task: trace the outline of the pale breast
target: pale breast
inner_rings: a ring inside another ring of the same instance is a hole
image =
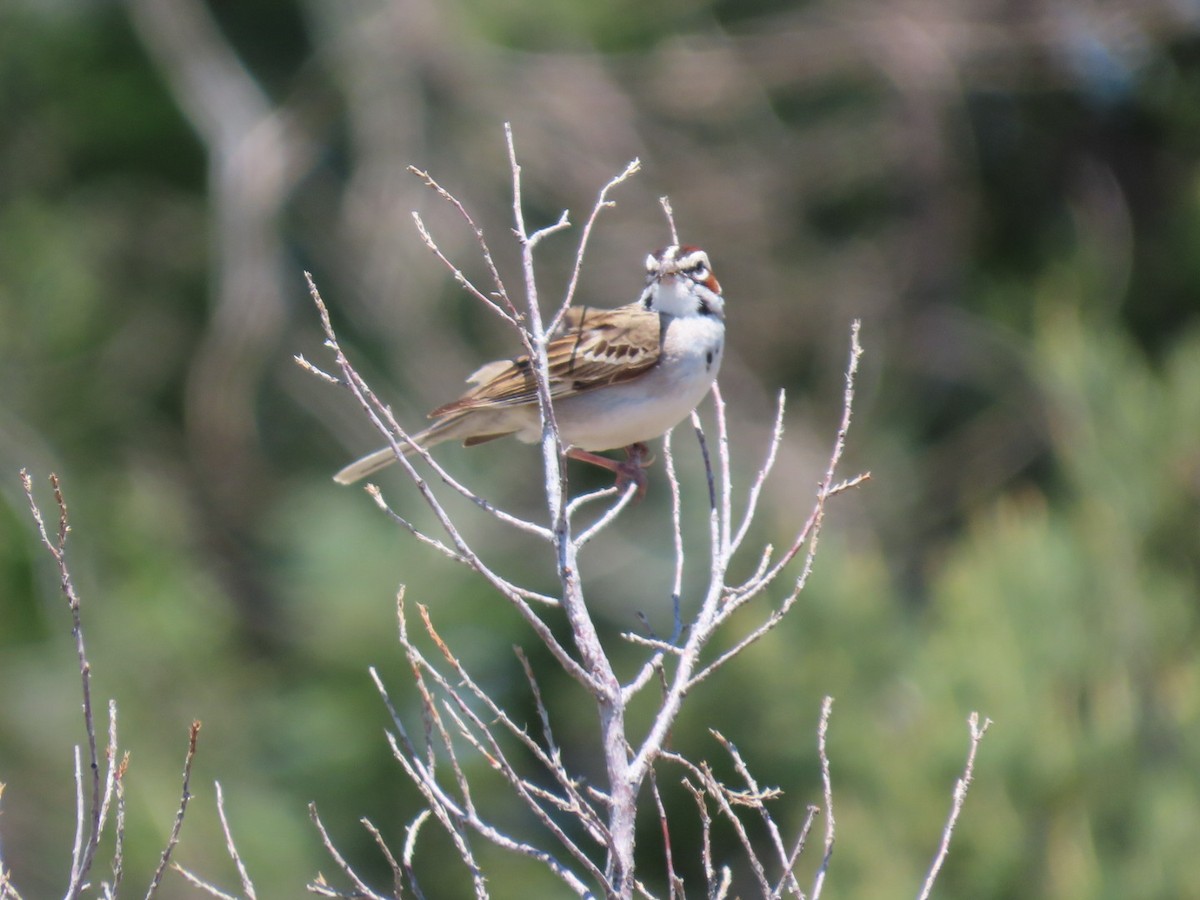
[[[719,370],[723,354],[724,328],[721,320],[708,316],[694,316],[671,320],[664,337],[662,357],[658,365],[634,380],[565,398],[556,404],[556,414],[564,442],[586,450],[597,451],[619,448],[656,438],[687,417],[708,392]]]

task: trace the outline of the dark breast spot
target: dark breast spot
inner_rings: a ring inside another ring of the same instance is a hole
[[[715,359],[720,355],[722,348],[722,344],[718,343],[715,347],[706,353],[706,368],[711,369]]]

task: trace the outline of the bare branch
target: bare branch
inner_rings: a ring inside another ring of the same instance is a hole
[[[753,805],[759,812],[780,862],[782,871],[781,882],[789,887],[794,895],[800,896],[800,890],[789,862],[789,855],[785,849],[779,829],[766,807],[765,802],[758,802]],[[718,740],[730,755],[734,763],[735,769],[742,778],[753,795],[765,801],[771,793],[761,789],[735,745],[719,732],[710,728],[710,732]]]
[[[169,863],[172,852],[177,844],[188,804],[191,798],[190,789],[191,772],[196,752],[198,734],[201,726],[200,721],[196,720],[190,725],[188,744],[185,760],[182,779],[181,797],[169,839],[161,855],[159,863],[146,894],[146,900],[150,900],[156,892]]]
[[[820,807],[813,805],[808,805],[805,819],[798,834],[792,850],[787,858],[783,875],[771,895],[772,900],[781,896],[785,886],[796,884],[793,879],[789,878],[806,846],[807,840],[817,816],[820,812]],[[798,890],[798,884],[794,895],[800,900],[804,900],[804,894]]]
[[[388,863],[393,875],[393,882],[394,898],[400,898],[403,894],[404,872],[376,826],[368,819],[364,817],[359,821],[371,835]]]
[[[394,756],[428,802],[430,810],[447,831],[455,844],[460,857],[472,872],[478,897],[486,896],[482,876],[462,828],[469,827],[491,842],[503,848],[538,860],[582,897],[591,892],[578,877],[547,852],[530,844],[517,841],[502,833],[479,817],[470,803],[460,805],[451,799],[437,782],[430,767],[419,762],[416,751],[377,673],[372,667],[371,673],[404,744],[403,749],[393,735],[388,735]],[[431,696],[421,676],[422,672],[437,674],[430,666],[424,664],[419,652],[408,639],[404,624],[401,594],[398,598],[401,628],[401,642],[414,665],[414,675],[427,712],[436,717]],[[461,770],[455,767],[460,789],[466,789],[466,782]],[[449,752],[454,753],[447,734],[441,730],[443,744]]]
[[[622,493],[617,503],[613,504],[598,520],[580,534],[574,541],[576,552],[591,540],[601,531],[615,520],[622,511],[627,508],[637,492],[637,485],[631,482]]]
[[[546,625],[531,608],[523,595],[488,567],[466,542],[446,511],[403,453],[400,445],[393,436],[398,434],[410,446],[416,446],[395,420],[388,408],[380,402],[349,361],[337,340],[328,311],[310,274],[305,273],[311,296],[317,308],[326,337],[348,386],[377,429],[386,437],[401,464],[448,535],[459,554],[503,596],[513,605],[565,669],[590,689],[591,680],[586,671],[573,660]],[[423,457],[437,467],[427,452],[422,451]]]
[[[944,828],[939,848],[929,870],[917,900],[927,900],[942,866],[948,853],[951,837],[965,801],[968,790],[973,779],[975,760],[979,745],[991,724],[991,720],[985,717],[981,724],[978,712],[973,711],[968,718],[970,738],[970,744],[963,774],[955,785],[951,810]]]
[[[612,190],[638,170],[636,160],[601,189],[582,231],[565,297],[547,324],[542,317],[533,253],[542,240],[570,226],[567,212],[541,229],[526,228],[521,170],[511,126],[504,126],[511,177],[513,230],[520,247],[525,299],[519,311],[504,287],[482,231],[461,202],[422,171],[413,170],[459,212],[474,233],[497,289],[485,294],[443,254],[417,214],[413,214],[422,240],[462,285],[517,330],[528,355],[540,412],[548,528],[501,511],[450,476],[407,434],[346,358],[311,276],[308,283],[338,365],[332,375],[300,360],[315,375],[348,388],[376,426],[446,533],[433,538],[391,508],[374,485],[367,488],[379,509],[416,538],[482,575],[513,607],[596,704],[607,783],[588,784],[569,773],[554,732],[553,717],[528,658],[517,648],[541,729],[514,718],[471,673],[434,625],[427,606],[418,605],[427,635],[442,656],[427,655],[409,638],[401,590],[397,600],[399,636],[418,693],[424,733],[410,737],[374,668],[370,672],[395,727],[386,734],[393,754],[428,806],[409,826],[403,852],[397,860],[372,824],[364,822],[388,862],[397,896],[405,879],[418,894],[412,863],[419,831],[431,816],[445,829],[473,879],[476,898],[487,895],[472,843],[476,837],[540,862],[579,896],[594,896],[598,885],[610,899],[651,895],[634,871],[633,846],[638,797],[647,779],[662,831],[670,900],[686,895],[655,768],[659,760],[671,760],[686,770],[685,784],[697,801],[704,830],[702,852],[708,897],[725,898],[732,892],[732,871],[713,864],[709,799],[730,823],[763,896],[805,898],[794,871],[821,807],[810,806],[795,842],[787,845],[767,805],[782,792],[759,784],[732,741],[713,731],[728,753],[745,788],[734,789],[718,781],[707,761],[691,761],[667,747],[684,701],[696,685],[778,625],[794,606],[812,570],[828,500],[868,480],[869,472],[842,479],[838,471],[846,446],[860,355],[860,322],[852,323],[841,420],[810,510],[778,554],[772,544],[753,552],[754,573],[741,584],[729,584],[730,562],[750,536],[783,441],[786,396],[780,392],[766,452],[734,519],[733,443],[720,386],[713,384],[712,441],[696,411],[691,416],[707,479],[708,583],[686,606],[694,611],[684,620],[684,518],[684,504],[669,433],[664,440],[674,550],[672,635],[659,639],[644,616],[645,633],[621,635],[647,652],[631,681],[622,688],[584,597],[578,558],[590,541],[628,509],[636,490],[612,487],[571,498],[568,492],[565,447],[558,432],[548,379],[547,344],[575,296],[592,229]],[[521,530],[551,544],[561,592],[557,598],[529,591],[502,578],[481,560],[413,464],[418,455],[450,486],[505,526]],[[467,761],[479,757],[501,776],[548,836],[566,851],[566,865],[545,849],[502,832],[475,803],[485,797]],[[738,609],[776,584],[803,552],[800,570],[782,602],[767,610],[731,648],[714,640]],[[826,697],[817,731],[826,818],[824,853],[813,888],[813,900],[821,893],[834,845],[835,826],[827,735],[833,701]],[[663,692],[645,733],[635,742],[626,729],[625,714],[634,695],[657,678]],[[571,638],[558,639],[533,602],[561,606]],[[574,533],[582,508],[601,499],[606,504]],[[752,815],[763,823],[769,843],[757,849],[747,827],[758,828]],[[551,777],[521,774],[527,755]],[[661,198],[673,241],[679,240],[670,202]],[[309,888],[328,896],[343,896],[321,880]]]
[[[610,180],[601,190],[582,231],[571,278],[559,309],[548,327],[548,331],[553,332],[557,330],[566,311],[572,304],[583,264],[584,258],[595,221],[603,209],[615,206],[615,202],[608,200],[609,192],[639,171],[641,167],[640,161],[634,158],[621,173]]]
[[[714,546],[719,552],[722,580],[731,552],[730,524],[732,517],[732,481],[730,467],[730,451],[725,404],[718,383],[713,382],[712,393],[718,440],[718,461],[720,468],[721,490],[721,503],[718,520],[720,525],[719,544]]]
[[[675,565],[672,587],[673,625],[671,639],[664,641],[630,633],[623,633],[622,637],[631,642],[654,648],[657,652],[647,660],[637,674],[623,689],[623,696],[626,703],[650,681],[656,671],[661,671],[665,654],[677,655],[682,651],[676,646],[683,629],[681,605],[682,584],[685,560],[682,531],[682,493],[675,466],[672,429],[665,434],[663,440],[664,466],[672,500],[672,529]]]
[[[568,775],[556,748],[549,754],[512,720],[508,713],[475,681],[437,633],[429,616],[427,607],[420,606],[419,610],[429,634],[464,686],[485,705],[493,718],[530,751],[563,788],[565,799],[557,797],[528,783],[517,774],[488,726],[465,702],[458,691],[410,644],[406,643],[405,648],[411,660],[430,676],[470,721],[477,732],[485,736],[489,745],[487,749],[478,744],[474,733],[460,720],[461,733],[501,772],[512,787],[556,838],[601,879],[602,875],[591,862],[546,814],[533,795],[550,802],[561,810],[568,811],[599,844],[605,844],[610,837],[598,814],[579,792],[576,782]],[[549,732],[548,717],[543,720],[544,728]],[[473,806],[467,803],[468,813],[475,814]],[[534,682],[535,694],[540,704],[540,695]]]
[[[21,896],[17,889],[11,882],[11,874],[7,867],[3,864],[3,858],[0,854],[0,900],[22,900]],[[0,800],[2,800],[5,787],[4,783],[0,781]]]
[[[172,868],[193,886],[207,894],[220,900],[240,900],[235,896],[223,891],[177,863],[171,863]]]
[[[256,894],[255,889],[238,851],[230,828],[225,809],[223,792],[220,782],[214,782],[215,786],[217,810],[226,844],[226,849],[235,865],[242,884],[242,889],[246,900],[256,900]]]
[[[684,896],[682,879],[676,874],[669,824],[666,811],[654,772],[650,770],[650,786],[659,820],[663,842],[666,871],[670,900],[683,900]]]
[[[429,174],[410,165],[409,171],[421,178],[458,211],[471,229],[479,245],[486,266],[495,286],[496,293],[503,303],[503,309],[491,299],[476,288],[462,274],[437,248],[417,213],[413,214],[419,233],[426,244],[451,271],[457,280],[482,302],[511,323],[520,323],[522,315],[512,302],[494,261],[490,248],[482,231],[461,202],[452,194],[435,181]]]
[[[520,171],[511,124],[505,123],[505,135],[512,181],[515,234],[520,245],[527,309],[525,327],[520,329],[531,359],[542,424],[542,446],[548,509],[559,555],[564,552],[564,543],[569,542],[569,524],[565,520],[564,504],[567,493],[567,477],[565,451],[559,436],[550,394],[548,361],[546,353],[547,334],[540,311],[533,259],[534,244],[527,233],[524,218]],[[558,567],[561,573],[564,564],[560,558]]]
[[[309,810],[310,817],[317,829],[323,844],[336,864],[351,882],[359,893],[355,896],[367,897],[371,900],[388,900],[382,895],[377,893],[364,882],[339,852],[333,843],[318,813],[316,803],[309,803]],[[308,889],[313,890],[315,884],[310,884]]]
[[[665,195],[659,198],[660,205],[667,219],[668,225],[670,230],[672,243],[676,245],[680,243],[672,208],[669,197]]]
[[[781,390],[778,396],[776,417],[766,458],[756,475],[755,480],[749,492],[747,506],[740,526],[729,547],[729,554],[736,552],[743,542],[756,515],[761,491],[775,464],[778,449],[782,441],[784,429],[785,391]]]
[[[851,325],[851,350],[847,366],[842,417],[824,477],[818,487],[814,506],[790,550],[773,565],[760,566],[753,577],[741,585],[729,589],[729,594],[710,626],[713,630],[729,619],[739,608],[774,582],[806,543],[808,549],[802,569],[791,592],[778,609],[773,611],[757,628],[696,673],[691,684],[698,684],[778,625],[796,602],[811,573],[827,500],[835,494],[862,483],[870,474],[860,475],[839,484],[834,483],[835,473],[844,450],[852,412],[855,379],[862,350],[859,340],[860,323],[857,319]]]
[[[564,210],[557,221],[551,225],[538,229],[527,237],[528,246],[532,249],[543,239],[570,227],[568,212]]]
[[[720,895],[716,892],[717,884],[712,861],[711,832],[711,817],[708,811],[704,790],[695,785],[685,777],[682,781],[683,786],[691,793],[696,803],[701,823],[701,858],[705,874],[709,900]]]
[[[813,900],[819,900],[834,847],[836,823],[834,814],[831,773],[827,749],[827,738],[829,722],[832,710],[833,700],[832,696],[826,696],[823,701],[818,728],[818,753],[821,767],[826,820],[825,831],[824,851],[821,864],[816,873],[811,893]]]
[[[318,367],[301,354],[297,354],[293,356],[294,361],[304,370],[314,375],[327,383],[337,386],[346,386],[342,380]]]
[[[522,649],[518,646],[514,646],[513,650],[521,665],[532,694],[542,730],[548,755],[554,760],[556,766],[561,766],[561,752],[554,737],[548,710],[545,705],[536,677],[528,658]]]
[[[101,808],[100,829],[104,830],[112,803],[116,803],[116,817],[112,866],[113,879],[111,885],[111,891],[114,897],[118,894],[123,878],[124,849],[125,837],[124,777],[129,765],[129,752],[124,753],[118,761],[117,721],[118,719],[116,701],[109,699],[109,740],[105,755],[108,761],[104,797]]]
[[[760,809],[765,796],[753,791],[740,793],[730,790],[716,778],[707,762],[694,763],[680,754],[669,751],[663,751],[661,757],[680,765],[692,773],[702,786],[704,793],[713,799],[733,829],[759,887],[762,896],[769,897],[771,889],[762,863],[757,854],[743,823],[733,807],[733,803]]]
[[[71,876],[65,898],[72,900],[80,895],[93,862],[100,835],[102,778],[99,763],[91,693],[91,668],[87,658],[81,614],[81,604],[66,561],[66,544],[70,529],[67,506],[57,474],[49,475],[59,513],[58,531],[55,540],[50,537],[40,509],[33,496],[32,479],[26,469],[20,472],[23,488],[42,542],[55,561],[60,575],[60,587],[67,601],[71,616],[82,689],[84,722],[88,745],[91,793],[90,803],[85,814],[79,753],[76,749],[77,826],[72,858]]]
[[[415,854],[416,842],[422,826],[431,817],[431,811],[427,809],[421,811],[413,821],[406,829],[406,836],[403,855],[403,866],[411,887],[418,900],[424,900],[424,896],[419,887],[413,866],[413,859]]]
[[[499,294],[505,302],[504,307],[481,290],[447,257],[436,243],[420,215],[414,211],[412,216],[421,240],[450,271],[455,280],[470,294],[506,322],[512,324],[516,323],[518,314],[508,298],[507,293],[502,291]],[[495,276],[499,284],[498,272]],[[452,200],[455,204],[459,201]]]
[[[569,520],[572,520],[579,510],[586,504],[617,495],[620,490],[614,485],[612,486],[577,496],[568,503],[566,509],[566,514]]]

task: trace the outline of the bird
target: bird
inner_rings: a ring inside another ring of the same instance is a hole
[[[711,390],[722,361],[725,340],[724,299],[706,252],[694,246],[673,244],[646,257],[646,283],[637,301],[617,308],[569,307],[546,347],[550,395],[557,427],[568,456],[615,472],[619,487],[635,482],[641,495],[645,490],[644,468],[651,462],[645,443],[658,437],[687,417]],[[525,443],[541,442],[542,430],[536,383],[529,355],[486,363],[466,379],[471,387],[460,397],[428,413],[434,424],[410,437],[414,444],[426,449],[455,439],[470,447],[510,435]],[[388,446],[345,466],[333,479],[348,486],[396,462],[396,453]],[[602,452],[625,448],[624,461],[598,455]],[[415,450],[401,441],[401,451],[410,456]]]

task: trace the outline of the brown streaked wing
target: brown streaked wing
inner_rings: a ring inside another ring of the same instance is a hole
[[[617,383],[633,378],[655,365],[661,356],[661,315],[636,304],[611,310],[599,310],[588,307],[571,308],[564,318],[560,336],[550,342],[547,349],[552,398],[559,399],[599,386]],[[470,379],[478,385],[458,399],[431,412],[431,418],[486,405],[516,405],[536,402],[536,391],[528,357],[524,355],[513,360],[490,363],[480,368]]]

